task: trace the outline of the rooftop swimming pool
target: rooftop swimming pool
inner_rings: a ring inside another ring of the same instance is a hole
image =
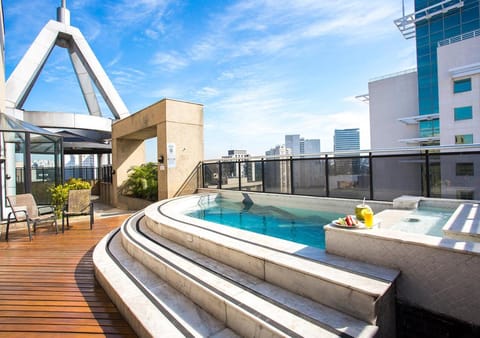
[[[255,204],[247,204],[222,198],[217,198],[201,204],[201,208],[187,211],[186,215],[192,217],[236,228],[295,242],[318,248],[325,249],[325,238],[324,225],[328,224],[333,220],[343,216],[341,213],[324,211],[317,211],[302,209],[283,207],[268,206]]]

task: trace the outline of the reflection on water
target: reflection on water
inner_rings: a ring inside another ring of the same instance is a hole
[[[339,213],[290,208],[282,208],[271,206],[265,206],[249,203],[234,202],[227,199],[218,198],[214,201],[210,200],[200,203],[201,209],[191,210],[186,213],[189,216],[225,225],[270,236],[292,241],[303,244],[323,249],[325,248],[325,237],[323,226],[344,215]]]

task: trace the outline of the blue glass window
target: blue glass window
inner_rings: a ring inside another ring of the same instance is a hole
[[[439,123],[439,119],[433,119],[435,120],[422,121],[419,123],[419,127],[420,137],[434,137],[439,136],[440,132]]]
[[[471,91],[471,79],[469,78],[465,79],[459,80],[454,81],[454,93],[459,93],[464,92]]]
[[[464,135],[455,135],[455,144],[473,144],[473,134],[466,134]]]
[[[456,121],[463,120],[472,119],[472,106],[467,106],[463,107],[460,107],[454,108],[454,120]]]

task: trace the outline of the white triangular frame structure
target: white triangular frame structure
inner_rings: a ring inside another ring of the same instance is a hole
[[[54,47],[56,46],[67,48],[85,101],[90,115],[99,117],[102,115],[92,83],[95,84],[115,119],[121,119],[129,115],[128,109],[111,82],[80,30],[70,25],[70,14],[66,7],[66,1],[62,0],[62,7],[57,8],[57,21],[50,20],[43,28],[6,82],[6,103],[7,109],[22,109],[22,108]]]

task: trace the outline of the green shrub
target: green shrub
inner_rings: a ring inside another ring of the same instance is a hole
[[[90,183],[79,178],[72,178],[63,184],[55,186],[52,186],[48,189],[51,194],[51,202],[55,209],[57,217],[61,217],[61,212],[68,198],[68,194],[69,190],[91,189]]]
[[[138,198],[145,199],[151,201],[158,201],[158,171],[157,164],[153,162],[149,162],[138,166],[134,166],[128,170],[128,179],[122,183],[121,191],[123,195]]]

